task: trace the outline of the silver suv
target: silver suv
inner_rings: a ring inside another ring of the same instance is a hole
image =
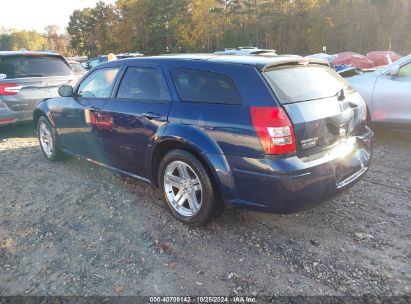
[[[10,51],[2,51],[0,54],[0,126],[5,125],[32,120],[32,116],[33,110],[42,99],[58,96],[58,88],[62,85],[66,84],[75,85],[76,78],[64,57],[55,53],[46,52]]]

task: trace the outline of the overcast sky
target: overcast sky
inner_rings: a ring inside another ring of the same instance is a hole
[[[55,24],[60,27],[60,31],[64,31],[65,27],[68,25],[69,17],[74,10],[78,9],[82,9],[86,7],[93,7],[99,0],[0,0],[0,27],[11,28],[15,28],[19,30],[36,30],[42,32],[47,25]],[[104,2],[113,4],[116,0],[105,0]]]

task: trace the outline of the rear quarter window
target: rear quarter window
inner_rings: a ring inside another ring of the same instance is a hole
[[[195,69],[183,68],[172,68],[171,71],[172,77],[178,93],[182,101],[188,102],[222,104],[231,104],[235,105],[242,104],[242,100],[237,88],[231,78],[225,75],[218,73]]]
[[[269,84],[278,98],[280,103],[284,104],[310,100],[325,98],[337,95],[340,90],[344,88],[350,87],[346,81],[334,71],[330,68],[318,65],[311,65],[307,66],[287,66],[274,68],[263,73]]]
[[[17,56],[4,56],[0,57],[0,74],[2,74],[4,78],[8,79],[30,77],[38,77],[61,76],[67,76],[72,75],[72,69],[65,63],[63,59],[57,56],[45,56],[37,55],[35,56],[19,55]]]

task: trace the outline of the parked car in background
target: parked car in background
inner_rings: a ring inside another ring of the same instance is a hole
[[[256,47],[236,47],[238,48],[226,49],[224,51],[220,51],[214,52],[214,54],[221,55],[258,55],[273,56],[277,56],[276,50],[264,49],[260,49]]]
[[[145,55],[141,53],[136,52],[138,53],[124,53],[116,54],[116,57],[119,59],[133,58],[138,57],[142,57]]]
[[[367,53],[367,58],[373,62],[375,68],[376,67],[381,67],[392,63],[402,58],[402,56],[394,52],[390,51],[372,51],[374,52]]]
[[[364,73],[351,77],[345,79],[359,92],[366,102],[368,107],[368,118],[370,122],[377,123],[411,124],[411,54],[373,72]]]
[[[328,62],[330,66],[332,66],[332,62],[336,59],[337,55],[333,54],[319,53],[315,54],[305,56],[308,58],[313,58],[320,59],[324,60]]]
[[[102,55],[91,59],[86,63],[82,66],[87,70],[89,70],[95,67],[100,64],[108,61],[108,55]]]
[[[337,71],[344,69],[348,67],[354,67],[362,69],[370,69],[374,67],[374,63],[364,55],[353,52],[341,52],[343,53],[338,53],[335,58],[332,62],[332,64]]]
[[[97,57],[96,57],[89,60],[84,66],[85,69],[87,70],[91,69],[100,64],[105,62],[109,61],[109,55],[102,55]],[[118,59],[122,59],[131,58],[140,57],[144,56],[144,54],[138,53],[121,53],[119,54],[113,55]]]
[[[320,202],[357,181],[367,170],[370,162],[373,133],[366,125],[366,106],[361,97],[323,61],[298,57],[230,56],[193,54],[118,60],[101,64],[88,73],[75,88],[64,86],[60,88],[60,97],[47,100],[39,104],[34,114],[41,149],[46,159],[54,161],[64,152],[93,162],[115,171],[158,186],[171,213],[182,222],[195,226],[205,224],[224,206],[235,206],[252,210],[283,213],[292,212]]]
[[[77,80],[72,71],[68,63],[63,57],[58,54],[47,52],[37,52],[21,51],[11,52],[0,51],[0,126],[4,125],[32,120],[33,110],[42,99],[54,97],[58,96],[58,89],[61,85],[68,84],[74,84]]]
[[[74,56],[72,57],[66,57],[66,60],[69,61],[75,61],[81,63],[79,64],[84,64],[88,61],[88,57],[86,56]]]
[[[79,79],[84,76],[87,72],[87,71],[79,62],[71,60],[68,60],[68,62],[70,65],[71,69],[72,69],[75,76]]]

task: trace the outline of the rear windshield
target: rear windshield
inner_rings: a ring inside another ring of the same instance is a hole
[[[343,88],[349,87],[348,83],[334,71],[328,67],[311,65],[312,66],[288,66],[270,70],[263,73],[282,104],[325,98],[337,95]]]
[[[6,79],[30,77],[37,77],[60,76],[68,76],[72,74],[70,67],[60,58],[55,56],[39,56],[6,56],[0,57],[0,74],[1,78]]]

